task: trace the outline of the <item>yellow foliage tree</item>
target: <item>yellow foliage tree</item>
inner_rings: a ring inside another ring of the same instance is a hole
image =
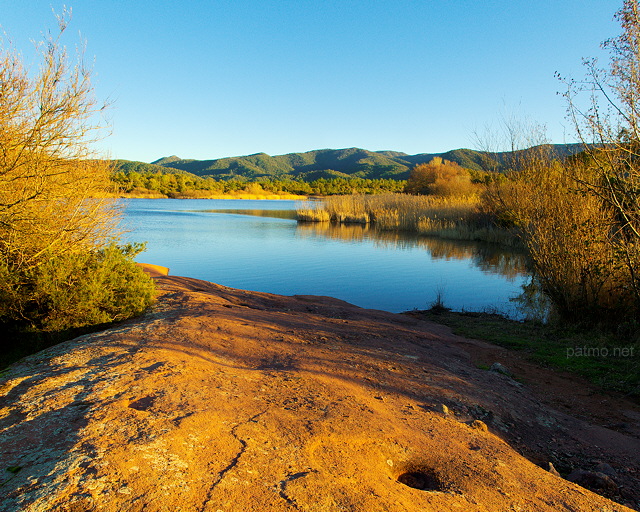
[[[582,167],[573,167],[570,171],[588,166],[589,173],[572,175],[586,195],[597,198],[609,220],[608,241],[616,255],[616,262],[625,270],[626,278],[619,286],[634,297],[636,312],[640,310],[640,192],[640,8],[638,0],[624,0],[621,8],[615,15],[622,28],[621,34],[604,42],[602,46],[610,52],[610,64],[608,69],[600,69],[595,59],[585,61],[587,71],[585,80],[565,80],[567,87],[565,95],[568,105],[568,112],[584,148]],[[585,92],[589,99],[584,103]]]
[[[0,55],[0,227],[2,234],[0,245],[3,255],[12,254],[13,265],[26,266],[38,265],[41,255],[48,251],[81,251],[116,240],[117,213],[112,202],[98,197],[109,187],[110,169],[106,163],[90,159],[92,136],[100,127],[93,124],[95,113],[101,109],[91,95],[90,73],[80,62],[74,67],[70,67],[66,50],[61,45],[58,37],[48,39],[39,45],[42,61],[40,72],[32,79],[17,53],[11,49],[2,48]],[[61,16],[59,20],[61,36],[66,27],[67,19]]]
[[[65,267],[79,275],[110,259],[113,264],[118,258],[133,265],[132,257],[137,249],[130,247],[117,251],[109,248],[118,242],[119,209],[113,201],[105,198],[104,192],[110,187],[110,167],[106,162],[95,159],[91,148],[102,128],[96,121],[96,115],[104,108],[93,97],[89,71],[83,64],[81,52],[73,65],[61,40],[71,13],[66,12],[58,18],[59,30],[57,38],[50,36],[37,46],[41,59],[41,65],[38,73],[30,73],[15,50],[3,41],[0,50],[0,319],[15,319],[41,325],[55,308],[53,296],[77,293],[82,283],[70,277],[62,278],[58,269],[58,284],[44,294],[42,283],[52,276],[52,265]],[[114,312],[103,314],[109,306],[96,306],[102,313],[87,315],[82,319],[68,319],[70,325],[110,320],[122,316]],[[150,291],[140,290],[147,297],[138,304],[149,304]],[[123,283],[111,283],[112,292]],[[65,311],[56,311],[58,316],[63,317]],[[56,327],[64,328],[66,323],[60,322]]]
[[[440,157],[435,157],[430,162],[417,165],[412,169],[405,188],[405,192],[413,194],[424,194],[448,197],[470,195],[476,192],[476,188],[471,182],[471,178],[469,172],[464,168],[454,162],[445,160]]]
[[[549,160],[544,166],[537,160],[535,165],[524,167],[520,171],[509,173],[504,181],[490,184],[484,198],[489,210],[496,213],[497,217],[519,229],[534,266],[534,272],[546,295],[552,300],[556,313],[562,317],[577,320],[594,320],[607,316],[613,320],[619,312],[632,306],[632,297],[625,290],[627,282],[624,270],[617,260],[610,238],[611,213],[596,196],[587,194],[577,178],[590,179],[592,171],[576,162],[563,164]]]

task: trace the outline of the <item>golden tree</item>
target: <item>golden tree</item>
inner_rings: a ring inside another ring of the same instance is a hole
[[[60,33],[56,39],[50,37],[39,46],[43,61],[39,72],[33,79],[24,67],[18,54],[11,49],[0,48],[0,228],[3,236],[0,240],[3,254],[13,254],[14,265],[37,265],[40,256],[46,252],[83,250],[113,241],[118,218],[112,202],[100,197],[109,186],[109,169],[106,161],[90,160],[92,136],[101,127],[95,125],[95,114],[102,109],[93,98],[89,72],[83,65],[81,58],[75,66],[70,66],[66,49],[60,45],[60,37],[66,28],[67,17],[59,16]]]
[[[586,155],[583,163],[590,168],[586,176],[573,175],[584,190],[601,201],[611,221],[609,229],[609,240],[628,276],[626,287],[632,291],[637,307],[640,308],[640,276],[637,271],[640,266],[640,12],[638,0],[624,0],[622,7],[615,15],[623,30],[619,36],[606,41],[601,45],[610,52],[610,61],[608,69],[600,69],[596,59],[584,60],[587,71],[584,81],[565,80],[568,113],[584,146]],[[589,99],[585,104],[581,103],[586,94]]]
[[[471,195],[477,190],[471,182],[471,178],[469,172],[455,162],[445,160],[440,157],[435,157],[429,162],[416,165],[411,171],[405,189],[406,193],[435,195],[442,196],[460,196]]]
[[[41,61],[40,69],[35,74],[26,69],[19,54],[4,41],[0,49],[0,318],[20,318],[31,321],[33,310],[41,317],[48,317],[55,307],[52,295],[77,293],[79,284],[69,276],[87,271],[90,258],[104,262],[107,253],[113,259],[115,252],[107,249],[118,242],[119,208],[105,193],[110,186],[110,168],[107,161],[96,159],[91,148],[103,127],[96,119],[103,107],[94,99],[90,72],[84,64],[81,51],[73,64],[61,41],[71,13],[66,11],[57,17],[59,28],[57,37],[49,36],[37,46]],[[51,281],[52,264],[69,269],[65,278],[58,271],[57,278],[65,282],[43,287],[45,268]],[[100,314],[72,322],[76,324],[112,319],[113,315]],[[126,260],[135,252],[130,246],[117,252]]]

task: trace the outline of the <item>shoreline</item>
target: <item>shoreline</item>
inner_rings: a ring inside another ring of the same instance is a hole
[[[166,267],[154,264],[138,262],[135,264],[142,269],[146,273],[153,278],[155,277],[168,276],[170,269]]]
[[[0,464],[6,468],[4,487],[15,509],[52,510],[72,502],[80,509],[92,510],[97,502],[108,512],[130,509],[133,504],[155,511],[158,503],[175,510],[207,507],[207,503],[233,503],[237,509],[290,511],[289,500],[308,510],[324,503],[324,510],[335,510],[334,496],[344,497],[351,511],[438,512],[445,510],[508,510],[515,502],[543,512],[562,510],[631,510],[606,498],[634,507],[640,504],[640,486],[634,476],[640,470],[638,425],[624,413],[640,413],[639,407],[597,392],[577,379],[514,359],[509,351],[480,341],[456,336],[444,326],[405,315],[360,308],[334,298],[302,295],[288,296],[240,290],[197,279],[165,275],[156,278],[159,299],[148,313],[109,329],[71,340],[17,362],[4,375],[5,405],[4,435],[0,437]],[[593,474],[597,459],[616,472],[611,487],[594,494],[568,480],[573,469]],[[517,379],[482,367],[497,361],[512,371]],[[607,425],[625,420],[630,426],[624,431]],[[145,264],[151,270],[164,271],[167,267]],[[549,472],[549,461],[560,474]]]
[[[419,310],[415,308],[401,311],[391,311],[375,308],[386,313],[403,315],[429,321],[449,328],[457,335],[467,338],[482,340],[497,349],[505,349],[514,357],[527,360],[530,364],[541,365],[558,374],[569,373],[575,378],[587,381],[599,390],[620,393],[640,404],[640,393],[637,386],[637,379],[630,378],[633,373],[634,351],[637,347],[631,342],[627,343],[629,352],[628,357],[597,360],[590,358],[569,356],[577,345],[597,346],[602,348],[601,352],[619,346],[620,342],[605,332],[580,329],[576,330],[574,326],[561,324],[545,324],[535,320],[525,321],[494,312],[470,311],[466,310],[454,311],[444,306],[433,303],[430,309]],[[170,275],[170,269],[164,266],[140,262],[136,264],[153,278],[169,277],[178,279],[201,280],[197,278]],[[266,293],[251,289],[237,289],[247,293]],[[345,300],[337,297],[328,297],[339,302]]]

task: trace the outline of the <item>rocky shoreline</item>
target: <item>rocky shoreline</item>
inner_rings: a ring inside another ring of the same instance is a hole
[[[590,413],[592,404],[608,398],[576,381],[555,386],[566,391],[555,396],[544,386],[555,377],[548,370],[509,360],[503,349],[452,335],[448,329],[413,316],[362,309],[333,298],[304,296],[289,297],[232,289],[199,280],[165,275],[160,266],[154,275],[161,293],[152,312],[112,328],[71,340],[15,363],[0,378],[0,510],[210,511],[449,511],[604,511],[623,511],[640,506],[640,411],[633,403],[612,399],[606,419]],[[515,375],[478,368],[488,360],[498,363]],[[623,429],[619,417],[627,418]]]

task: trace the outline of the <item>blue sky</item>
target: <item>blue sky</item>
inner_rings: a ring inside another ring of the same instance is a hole
[[[620,32],[612,18],[622,0],[481,0],[371,0],[367,1],[277,0],[146,1],[64,0],[74,13],[65,41],[71,47],[83,37],[87,42],[86,55],[94,60],[94,85],[98,98],[114,100],[109,116],[113,134],[100,145],[113,158],[147,161],[174,154],[184,158],[206,159],[263,152],[273,155],[323,148],[361,147],[372,150],[396,150],[412,154],[475,146],[473,132],[483,132],[487,125],[496,125],[502,114],[515,111],[546,125],[551,139],[559,143],[574,140],[555,72],[578,78],[583,76],[582,57],[599,57],[606,63],[598,44]],[[52,8],[60,12],[63,5],[49,0],[0,0],[0,26],[28,62],[33,62],[31,41],[55,26]]]

